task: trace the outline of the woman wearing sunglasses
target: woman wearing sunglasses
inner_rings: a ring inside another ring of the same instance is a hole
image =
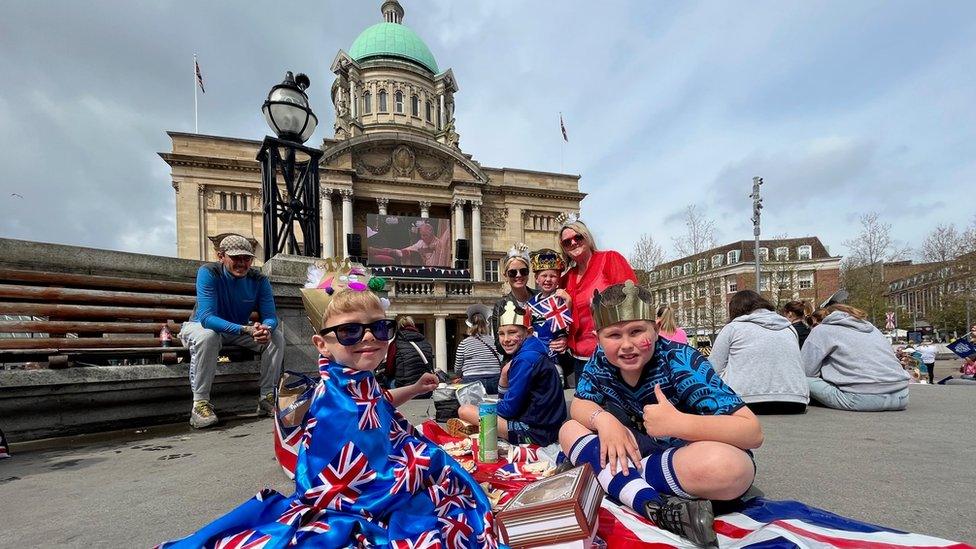
[[[603,291],[610,286],[630,280],[637,284],[636,275],[626,259],[619,253],[611,250],[599,251],[591,234],[586,225],[580,219],[563,224],[559,233],[560,244],[568,269],[562,278],[561,285],[571,297],[573,323],[569,325],[569,334],[568,345],[574,360],[574,383],[579,380],[583,367],[595,351],[597,343],[590,305],[595,290]]]
[[[492,322],[495,340],[495,345],[500,355],[504,355],[504,350],[500,344],[497,335],[498,327],[497,323],[507,302],[515,303],[519,314],[523,313],[529,301],[538,291],[528,286],[530,271],[530,259],[529,248],[521,242],[513,246],[509,251],[504,265],[503,273],[511,291],[495,303],[492,313]]]

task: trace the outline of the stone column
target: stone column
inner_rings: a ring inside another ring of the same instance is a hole
[[[420,215],[421,218],[429,218],[429,210],[431,206],[431,201],[420,201],[419,203],[421,212]]]
[[[342,215],[343,237],[342,245],[343,253],[343,257],[349,257],[348,240],[347,236],[353,234],[353,203],[352,205],[353,191],[350,189],[341,189],[339,192],[342,197]]]
[[[435,313],[435,366],[442,371],[447,371],[447,362],[448,358],[447,347],[446,321],[447,317],[447,313]]]
[[[444,94],[439,94],[438,97],[439,102],[440,124],[439,130],[443,130],[446,126],[448,121],[446,119],[445,105]]]
[[[481,230],[481,218],[480,211],[481,201],[477,200],[471,201],[472,211],[472,216],[471,231],[472,235],[471,256],[471,270],[474,281],[483,281],[483,268]]]
[[[349,105],[351,118],[354,120],[357,120],[359,110],[358,107],[358,99],[355,92],[356,84],[351,77],[349,80]]]
[[[200,259],[201,261],[209,261],[207,254],[207,241],[208,243],[206,222],[207,216],[207,200],[206,187],[201,184],[198,188],[199,218]]]
[[[454,241],[465,238],[464,225],[464,208],[465,200],[461,198],[455,198],[453,204],[455,227]]]
[[[328,188],[322,188],[320,192],[322,200],[320,205],[321,211],[321,237],[323,245],[323,257],[335,257],[335,237],[334,230],[335,228],[332,195],[334,189]]]
[[[381,215],[387,215],[387,207],[389,202],[389,198],[377,198],[378,212]]]

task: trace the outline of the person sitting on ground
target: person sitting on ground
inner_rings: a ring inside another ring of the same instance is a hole
[[[629,281],[595,293],[591,307],[599,345],[586,365],[570,410],[572,419],[560,429],[560,445],[573,465],[590,464],[607,494],[654,522],[656,526],[687,538],[698,545],[714,545],[717,539],[713,527],[714,514],[710,500],[734,500],[751,487],[756,472],[750,449],[758,448],[764,440],[759,420],[718,376],[706,358],[695,349],[657,336],[651,292]]]
[[[903,368],[910,376],[909,383],[925,383],[922,379],[920,371],[921,359],[921,355],[913,347],[901,347],[896,350],[896,357]]]
[[[204,428],[214,425],[218,420],[209,398],[217,367],[218,353],[223,345],[235,345],[245,347],[261,354],[259,393],[257,412],[259,416],[270,416],[274,410],[274,387],[280,377],[285,343],[283,331],[279,329],[274,300],[269,280],[257,270],[251,268],[254,257],[254,248],[248,239],[240,235],[233,234],[222,238],[217,250],[218,261],[199,268],[196,280],[196,304],[189,320],[182,325],[179,336],[190,353],[190,385],[193,396],[190,423],[193,428]],[[250,322],[250,314],[258,311],[260,322]]]
[[[927,336],[922,339],[922,344],[917,348],[921,356],[923,367],[928,376],[929,384],[934,384],[935,366],[936,358],[938,350],[937,346],[933,344],[932,340]]]
[[[798,343],[801,348],[809,334],[810,328],[805,319],[812,313],[812,307],[807,301],[795,300],[786,303],[781,310],[781,314],[790,321],[798,336]]]
[[[402,387],[412,385],[426,373],[433,373],[435,369],[435,360],[433,348],[423,335],[417,328],[413,318],[409,316],[401,316],[398,320],[398,334],[396,339],[389,349],[385,366],[385,377],[388,387]],[[419,395],[418,398],[426,398],[431,395]]]
[[[673,310],[670,306],[665,305],[658,308],[656,315],[656,325],[658,336],[679,343],[688,344],[688,339],[686,332],[681,328],[677,324]]]
[[[491,316],[491,309],[484,305],[472,305],[467,308],[467,335],[458,346],[456,354],[455,367],[455,375],[459,377],[463,383],[481,382],[488,394],[496,394],[498,390],[498,383],[502,365],[500,357],[494,346],[494,340],[488,323]]]
[[[535,444],[545,447],[557,441],[559,429],[567,417],[565,398],[558,368],[549,356],[547,347],[531,332],[531,314],[519,311],[515,302],[507,302],[499,319],[499,339],[507,355],[512,357],[510,364],[504,369],[499,384],[499,393],[503,395],[497,406],[497,435],[512,444]],[[459,408],[459,417],[467,423],[476,424],[479,420],[478,406],[467,404]]]
[[[970,355],[964,359],[964,364],[960,367],[961,379],[976,379],[976,355]]]
[[[816,311],[811,315],[813,327],[801,351],[801,363],[807,376],[811,400],[831,408],[854,411],[894,411],[907,409],[909,399],[909,375],[900,364],[886,338],[875,326],[866,320],[866,312],[844,304],[835,304]]]
[[[426,373],[413,385],[386,391],[381,388],[373,375],[396,332],[396,322],[387,318],[383,301],[368,289],[381,289],[384,282],[372,283],[368,269],[355,265],[339,268],[331,261],[310,267],[308,287],[301,289],[305,310],[316,332],[311,341],[322,355],[329,354],[333,360],[319,359],[320,383],[310,405],[296,466],[295,491],[289,498],[269,489],[192,535],[164,547],[179,548],[264,546],[283,547],[459,547],[467,549],[496,547],[491,506],[483,490],[469,474],[439,446],[419,433],[394,407],[437,386],[436,376]],[[357,275],[355,284],[341,280],[346,272]]]
[[[539,291],[528,286],[530,267],[530,261],[529,248],[523,243],[519,242],[509,250],[502,272],[510,287],[510,292],[495,302],[492,312],[491,319],[495,336],[495,346],[500,355],[505,353],[498,339],[498,320],[507,302],[516,302],[518,313],[522,313],[528,305],[528,301]]]
[[[800,361],[800,349],[797,343],[797,334],[789,320],[776,313],[772,304],[754,290],[740,290],[729,301],[729,321],[720,331],[713,345],[708,360],[724,382],[734,390],[755,414],[781,414],[804,413],[809,399],[808,387]]]

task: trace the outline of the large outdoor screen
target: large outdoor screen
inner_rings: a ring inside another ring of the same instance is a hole
[[[367,214],[367,236],[366,241],[368,262],[372,265],[390,265],[438,267],[450,267],[452,252],[451,247],[450,220],[441,219],[372,214]]]

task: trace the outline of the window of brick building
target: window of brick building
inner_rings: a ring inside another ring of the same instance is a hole
[[[812,246],[807,245],[797,247],[797,258],[800,260],[808,260],[812,259]]]
[[[702,298],[707,296],[707,283],[702,283],[698,285],[697,290],[697,297]]]
[[[733,278],[730,278],[727,283],[728,291],[728,293],[734,293],[738,291],[737,286],[737,280]]]
[[[734,264],[740,261],[741,254],[740,250],[730,250],[727,254],[727,260],[729,264]]]
[[[798,288],[802,290],[803,289],[809,289],[813,287],[814,281],[814,274],[811,270],[811,272],[803,272],[799,273],[798,278]]]
[[[723,255],[721,254],[714,254],[711,259],[711,263],[713,268],[720,267],[723,263]]]
[[[759,256],[761,261],[768,261],[769,259],[769,252],[768,248],[764,247],[760,247],[762,248],[759,248]]]
[[[698,259],[696,262],[696,266],[697,272],[702,272],[706,270],[707,266],[707,260],[703,258],[702,259]]]
[[[777,247],[775,251],[775,255],[776,261],[787,261],[789,258],[789,247]]]
[[[683,274],[686,275],[690,275],[692,271],[692,265],[690,262],[686,262],[683,266]]]

